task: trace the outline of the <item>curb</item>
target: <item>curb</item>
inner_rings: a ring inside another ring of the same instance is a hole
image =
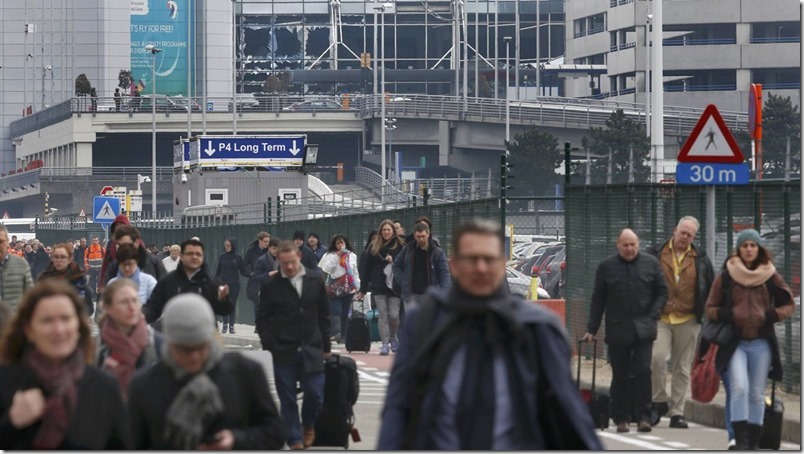
[[[259,338],[246,336],[232,335],[224,334],[226,335],[221,335],[223,342],[226,346],[238,347],[243,348],[249,348],[249,347],[253,350],[262,350],[262,346]]]
[[[702,403],[688,398],[685,405],[684,417],[688,421],[709,426],[725,429],[725,409],[723,405],[716,403]],[[801,443],[801,426],[800,422],[786,417],[783,419],[781,440],[799,444]],[[591,389],[591,381],[581,379],[582,389]],[[601,388],[601,383],[597,383],[597,387]],[[607,390],[610,384],[605,384]]]

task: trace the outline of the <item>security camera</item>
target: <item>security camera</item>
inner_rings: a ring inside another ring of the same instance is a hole
[[[43,68],[47,71],[51,71],[52,70],[52,66],[51,65],[47,65]]]
[[[182,174],[181,177],[181,183],[187,184],[188,179],[186,174]]]

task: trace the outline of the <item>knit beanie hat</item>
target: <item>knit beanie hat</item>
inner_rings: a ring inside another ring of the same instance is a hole
[[[746,241],[754,241],[758,245],[762,246],[762,240],[759,234],[756,230],[752,229],[745,229],[740,232],[737,236],[736,241],[736,248],[739,249],[742,244]]]
[[[163,329],[166,342],[170,344],[187,345],[196,345],[212,341],[216,330],[213,311],[209,303],[200,294],[186,293],[175,296],[168,301],[163,316]]]

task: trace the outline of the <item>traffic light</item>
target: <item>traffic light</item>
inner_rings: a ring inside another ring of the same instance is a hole
[[[515,188],[508,185],[508,179],[514,178],[515,176],[511,174],[511,170],[514,166],[508,162],[509,157],[507,153],[503,153],[501,156],[500,179],[501,187],[501,195],[504,199],[507,195],[507,191]]]

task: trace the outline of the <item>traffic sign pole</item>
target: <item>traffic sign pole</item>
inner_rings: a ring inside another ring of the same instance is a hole
[[[711,185],[707,185],[706,190],[706,253],[710,258],[714,259],[715,255],[715,197],[715,187]]]

